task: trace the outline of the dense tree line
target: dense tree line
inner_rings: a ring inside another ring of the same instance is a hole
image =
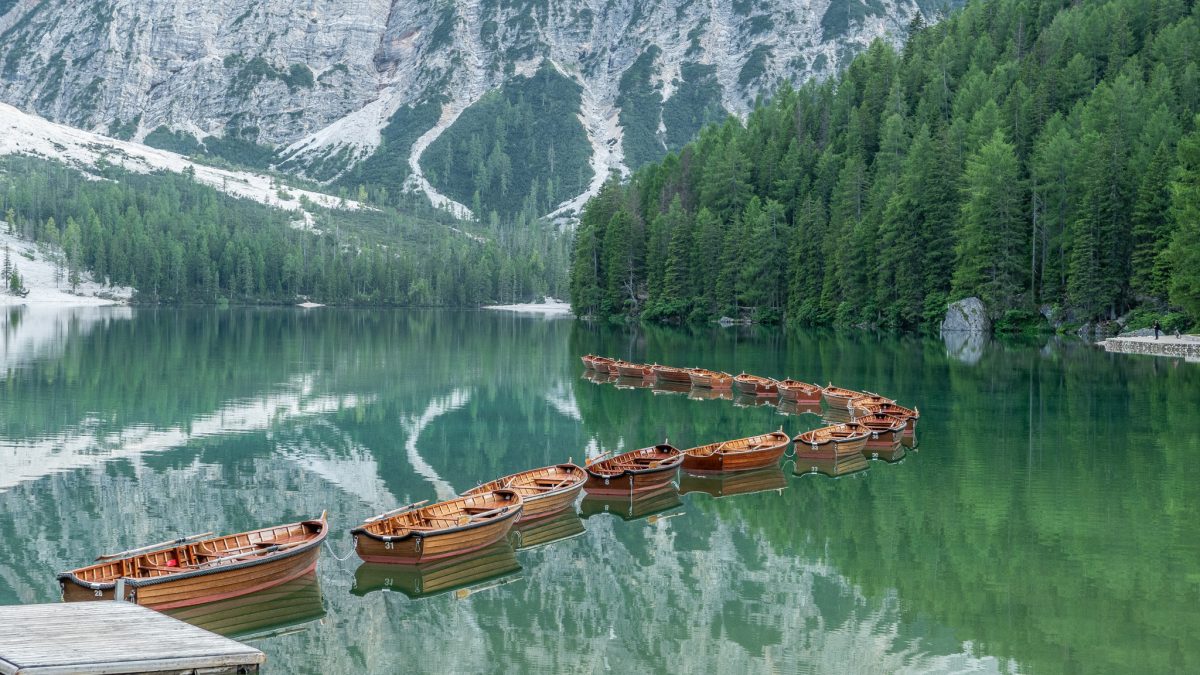
[[[47,255],[60,257],[64,286],[77,284],[80,272],[87,271],[100,283],[135,287],[139,301],[180,303],[251,302],[293,302],[302,297],[326,303],[425,306],[471,306],[487,302],[511,302],[564,292],[566,250],[554,233],[537,229],[516,233],[507,228],[466,232],[449,223],[411,218],[388,208],[360,212],[316,210],[312,229],[295,226],[297,215],[229,196],[197,182],[189,174],[131,174],[112,167],[100,171],[106,180],[94,180],[61,165],[41,160],[13,157],[0,160],[0,218],[20,237],[43,245]]]
[[[1200,10],[1192,0],[1115,0],[1081,3],[1064,0],[976,0],[934,27],[914,22],[901,52],[880,41],[853,60],[838,79],[781,91],[740,125],[735,119],[706,129],[694,143],[637,173],[627,184],[612,182],[585,207],[575,241],[571,288],[576,313],[675,321],[729,314],[764,321],[919,328],[941,319],[948,301],[978,295],[998,318],[1015,325],[1034,318],[1039,307],[1074,322],[1117,317],[1134,307],[1183,309],[1185,321],[1200,318],[1200,48]]]

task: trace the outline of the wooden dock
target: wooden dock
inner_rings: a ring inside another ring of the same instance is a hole
[[[266,657],[261,651],[146,608],[128,602],[96,601],[86,602],[30,605],[0,606],[0,675],[21,674],[57,675],[61,674],[174,673],[256,673]]]

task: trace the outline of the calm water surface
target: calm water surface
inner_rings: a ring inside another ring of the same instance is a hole
[[[5,310],[0,320],[0,604],[57,601],[54,572],[81,565],[99,553],[199,531],[238,531],[329,512],[333,531],[316,575],[261,596],[186,613],[188,619],[250,642],[268,653],[268,672],[701,672],[1200,672],[1200,365],[1102,353],[1078,344],[944,344],[937,340],[813,332],[787,335],[768,330],[626,331],[493,313],[251,310],[112,310]],[[817,381],[883,392],[922,410],[917,449],[899,463],[878,462],[853,476],[794,475],[792,463],[744,482],[680,480],[680,488],[639,503],[584,501],[576,514],[556,519],[470,560],[411,573],[358,563],[347,529],[370,515],[408,502],[446,497],[497,476],[605,450],[669,441],[682,447],[783,428],[793,433],[819,425],[818,418],[584,380],[578,356],[587,352]]]

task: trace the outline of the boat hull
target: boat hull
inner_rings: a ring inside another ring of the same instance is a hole
[[[737,392],[748,396],[761,397],[772,397],[777,396],[779,392],[776,384],[753,380],[741,380],[734,378],[733,385]]]
[[[692,386],[701,388],[712,389],[727,390],[732,388],[732,377],[721,373],[693,371],[689,373],[689,379]]]
[[[660,468],[634,474],[628,472],[618,476],[603,476],[589,472],[589,477],[583,489],[590,494],[610,495],[637,494],[653,491],[667,486],[676,476],[680,464],[676,463],[668,468]]]
[[[819,403],[822,397],[820,387],[813,387],[810,389],[794,386],[779,387],[779,393],[781,400],[795,403],[801,405]]]
[[[777,466],[787,447],[787,442],[766,450],[752,452],[726,453],[716,452],[706,456],[700,456],[686,455],[681,468],[686,472],[696,474],[710,474],[744,472]]]
[[[617,373],[621,378],[642,379],[652,377],[651,368],[637,364],[629,364],[623,363],[616,366]]]
[[[653,376],[656,382],[668,384],[687,384],[690,388],[691,382],[691,378],[689,372],[683,369],[669,368],[660,368],[652,368]]]
[[[815,443],[805,443],[799,440],[795,441],[795,455],[798,466],[802,459],[835,460],[861,455],[866,446],[867,437],[844,440],[828,440]]]
[[[377,590],[390,590],[399,591],[414,599],[433,596],[462,589],[507,576],[520,571],[521,567],[511,546],[506,542],[499,542],[466,555],[452,559],[437,561],[426,564],[401,566],[370,563],[363,563],[356,571],[352,593],[361,596]]]
[[[126,579],[126,599],[140,605],[160,610],[180,608],[228,599],[268,589],[296,579],[315,570],[320,551],[320,540],[307,545],[298,550],[250,564],[232,565],[202,574],[181,574],[176,578],[164,577],[144,580]],[[111,600],[115,599],[115,583],[89,584],[65,579],[61,581],[64,601]]]
[[[844,410],[849,410],[853,400],[867,396],[865,393],[848,390],[843,390],[836,388],[827,388],[822,391],[821,396],[826,405],[832,408]]]
[[[562,464],[515,474],[481,485],[464,493],[463,496],[478,495],[500,489],[511,489],[521,494],[523,507],[518,522],[532,521],[552,516],[573,506],[583,488],[586,476],[582,468],[572,464]],[[544,480],[552,483],[557,481],[570,482],[561,488],[543,492],[527,482],[522,482],[522,478]]]
[[[315,571],[267,590],[223,601],[166,611],[171,616],[217,634],[236,639],[266,632],[293,628],[322,618],[325,614],[319,582]]]
[[[402,537],[382,537],[364,532],[355,533],[355,549],[360,558],[367,562],[411,565],[458,556],[480,550],[505,538],[519,518],[523,509],[517,508],[483,523],[436,531],[430,533],[412,532]]]

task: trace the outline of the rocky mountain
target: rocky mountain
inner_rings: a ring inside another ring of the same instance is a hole
[[[424,191],[433,202],[459,212],[542,213],[576,207],[612,170],[627,171],[684,144],[704,123],[744,112],[781,82],[827,76],[876,37],[899,41],[916,15],[932,21],[942,0],[338,0],[211,0],[200,3],[159,0],[0,0],[0,100],[55,121],[190,154],[214,155],[248,165],[273,165],[319,180],[398,191],[401,185]]]

